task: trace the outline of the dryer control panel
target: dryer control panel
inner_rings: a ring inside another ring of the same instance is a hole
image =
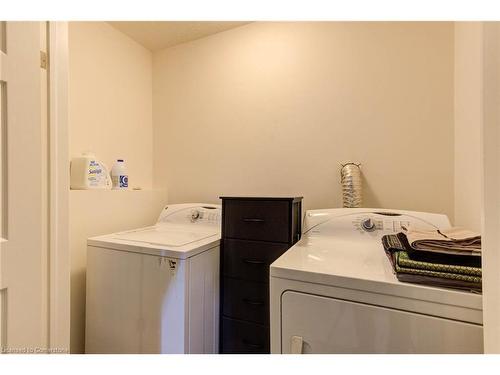
[[[361,216],[352,221],[356,229],[367,232],[372,232],[378,230],[386,232],[399,232],[410,227],[411,221],[406,217],[404,217],[399,220],[395,218],[390,217],[390,218],[379,217],[374,215],[369,215],[365,216]]]
[[[367,238],[379,238],[386,234],[390,234],[397,233],[410,228],[425,230],[441,229],[450,227],[450,223],[446,215],[408,211],[380,209],[359,209],[344,208],[342,209],[313,210],[307,211],[304,225],[304,234],[307,233],[313,236],[320,235],[331,235],[347,238],[352,237],[360,239],[360,235]]]

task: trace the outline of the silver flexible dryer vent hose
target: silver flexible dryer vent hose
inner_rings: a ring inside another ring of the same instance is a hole
[[[341,172],[342,198],[343,198],[343,208],[354,208],[361,207],[362,203],[362,181],[360,167],[361,164],[351,163],[347,163],[342,165]]]

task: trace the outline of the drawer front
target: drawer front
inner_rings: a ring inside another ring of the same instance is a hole
[[[251,200],[247,201],[239,200],[229,200],[224,202],[223,217],[224,215],[224,237],[229,238],[266,241],[283,242],[290,242],[290,217],[289,202],[285,201],[257,201]]]
[[[257,324],[235,320],[228,318],[222,318],[222,353],[227,354],[243,354],[247,353],[262,354],[270,353],[270,344],[269,331],[268,327]]]
[[[222,271],[223,275],[247,280],[265,282],[269,282],[269,270],[270,264],[285,252],[289,248],[289,244],[238,240],[233,240],[227,239],[223,241],[223,267]]]
[[[223,315],[228,317],[245,320],[265,325],[269,325],[269,283],[259,283],[243,280],[224,278],[223,283]]]

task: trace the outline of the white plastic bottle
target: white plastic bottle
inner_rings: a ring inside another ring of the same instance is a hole
[[[124,190],[128,189],[128,175],[127,171],[126,166],[123,159],[117,159],[116,163],[113,166],[111,172],[111,176],[114,190]]]
[[[94,154],[90,152],[82,153],[82,156],[73,158],[71,161],[70,170],[70,188],[76,190],[99,189],[111,189],[112,183],[108,170],[104,164],[96,158]]]

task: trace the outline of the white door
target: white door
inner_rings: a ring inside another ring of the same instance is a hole
[[[48,240],[48,202],[47,165],[48,159],[47,136],[47,72],[41,66],[41,52],[46,42],[46,23],[36,22],[2,22],[0,24],[0,80],[1,84],[0,109],[1,120],[0,145],[0,203],[1,207],[0,226],[0,333],[2,352],[39,352],[48,349],[48,289],[48,261],[47,256]]]

